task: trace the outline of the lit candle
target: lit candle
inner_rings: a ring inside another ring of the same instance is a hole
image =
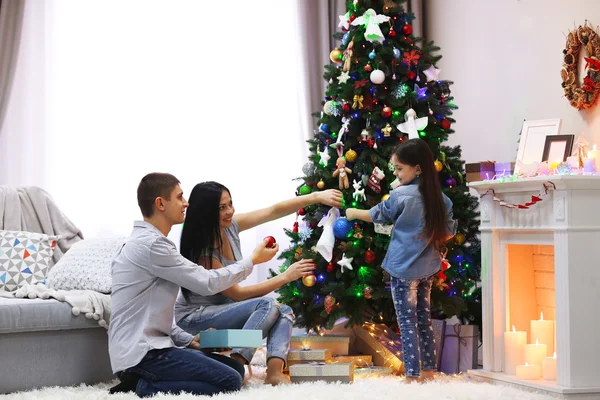
[[[595,173],[596,169],[595,164],[595,159],[591,158],[584,158],[583,162],[584,164],[584,169],[583,167],[584,173]]]
[[[516,369],[517,365],[521,365],[525,362],[524,355],[524,347],[527,342],[527,331],[516,331],[514,324],[512,327],[512,332],[504,332],[504,373],[513,375],[516,374]]]
[[[527,363],[524,365],[518,365],[516,368],[516,375],[518,379],[535,380],[541,378],[541,369],[540,365],[530,365]]]
[[[556,380],[556,353],[554,353],[553,357],[548,357],[544,358],[543,363],[543,379],[546,380]]]
[[[588,151],[588,158],[594,159],[595,161],[595,168],[597,171],[600,166],[600,151],[598,151],[596,146],[594,143],[593,148],[593,150]]]
[[[547,344],[540,344],[536,338],[536,344],[527,344],[524,346],[525,352],[524,352],[526,364],[533,364],[537,365],[541,367],[543,363],[543,359],[547,356]]]
[[[554,320],[544,320],[542,311],[540,314],[540,320],[532,320],[530,324],[530,337],[532,342],[534,338],[539,339],[539,343],[547,345],[547,352],[546,356],[551,356],[554,351]]]

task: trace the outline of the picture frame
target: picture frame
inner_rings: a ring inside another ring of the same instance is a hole
[[[546,140],[546,136],[553,136],[560,135],[562,121],[559,117],[555,119],[535,120],[524,120],[519,143],[519,147],[516,160],[516,164],[514,174],[520,175],[520,169],[519,164],[527,165],[536,162],[541,162],[544,148]]]
[[[546,137],[544,148],[542,156],[542,161],[554,162],[557,161],[565,162],[571,154],[574,141],[574,134],[565,134],[561,135],[550,135]]]

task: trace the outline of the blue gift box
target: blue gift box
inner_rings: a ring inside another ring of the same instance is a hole
[[[263,338],[262,337],[262,330],[229,329],[225,330],[209,330],[200,332],[200,348],[257,348],[262,347]]]

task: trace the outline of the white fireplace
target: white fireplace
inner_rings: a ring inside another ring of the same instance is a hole
[[[488,193],[480,199],[482,262],[482,291],[483,325],[482,329],[483,369],[470,371],[471,376],[491,381],[499,381],[548,391],[564,398],[600,399],[600,176],[545,176],[504,182],[494,181],[473,182],[469,185],[481,195]],[[505,372],[504,333],[515,325],[518,330],[527,331],[527,344],[535,341],[530,331],[530,321],[539,319],[542,311],[546,319],[555,320],[554,342],[551,346],[556,350],[556,380],[524,380]],[[509,208],[508,205],[523,205],[532,201],[532,195],[538,196],[545,182],[552,182],[556,187],[527,209]]]

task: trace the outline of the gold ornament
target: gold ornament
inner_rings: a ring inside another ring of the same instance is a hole
[[[348,162],[354,162],[357,158],[357,152],[351,149],[346,152],[345,157]]]
[[[355,109],[361,109],[364,107],[363,104],[364,97],[361,95],[354,95],[353,100],[353,104],[352,108]]]
[[[437,172],[441,172],[443,168],[443,163],[438,160],[437,159],[434,163],[435,168]]]
[[[392,129],[392,128],[388,122],[385,127],[382,130],[383,134],[384,132],[384,137],[389,137],[391,135]]]
[[[315,276],[311,274],[311,275],[304,276],[302,279],[302,282],[305,286],[310,287],[314,286],[316,282],[316,280]]]
[[[302,249],[301,247],[297,247],[295,253],[295,257],[296,259],[300,259],[302,256]]]
[[[381,199],[381,201],[386,201],[388,198],[389,200],[390,194],[388,193],[386,194],[384,194]]]
[[[466,238],[464,234],[462,233],[457,233],[454,238],[454,241],[457,245],[461,245],[465,242]]]
[[[328,115],[332,115],[334,111],[337,106],[336,102],[334,100],[330,100],[326,102],[323,107],[323,112]]]
[[[330,52],[330,60],[335,63],[341,63],[342,61],[343,52],[339,49],[336,48]]]
[[[320,180],[317,184],[318,189],[322,189],[321,190],[325,188],[325,182],[322,180]]]

